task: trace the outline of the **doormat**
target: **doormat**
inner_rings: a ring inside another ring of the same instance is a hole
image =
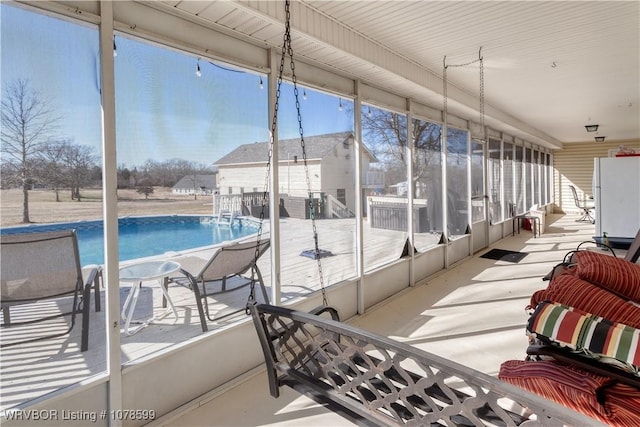
[[[498,260],[510,262],[517,263],[523,259],[528,253],[507,250],[497,249],[492,249],[479,257],[484,258]]]

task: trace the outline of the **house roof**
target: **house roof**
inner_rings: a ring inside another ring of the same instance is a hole
[[[266,162],[268,156],[269,142],[257,142],[250,144],[243,144],[218,160],[213,164],[220,165],[224,165],[250,163],[259,163]],[[321,159],[330,154],[335,146],[344,142],[354,135],[351,131],[311,136],[305,136],[305,148],[307,159]],[[302,149],[299,138],[279,140],[278,144],[279,160],[282,161],[289,159],[293,160],[296,155],[302,161]]]
[[[171,189],[182,189],[205,188],[212,189],[216,188],[216,174],[208,174],[204,175],[200,175],[195,175],[195,185],[194,182],[194,175],[187,175],[181,178]]]

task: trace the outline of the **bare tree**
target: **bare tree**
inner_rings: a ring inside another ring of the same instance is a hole
[[[90,181],[92,168],[96,165],[97,159],[93,147],[66,143],[64,153],[64,160],[69,172],[71,187],[71,198],[81,202],[80,188]]]
[[[66,141],[52,141],[43,146],[40,156],[42,165],[38,169],[39,179],[44,182],[54,190],[56,197],[56,202],[60,202],[60,190],[70,184],[69,175],[65,163],[65,159]]]
[[[48,141],[60,117],[54,115],[49,103],[39,92],[32,88],[28,79],[18,79],[8,85],[2,98],[1,107],[1,113],[0,150],[3,154],[3,161],[12,164],[23,192],[23,223],[31,223],[29,213],[29,192],[35,177],[34,158]]]
[[[441,150],[442,144],[442,125],[414,118],[412,125],[412,135],[407,136],[407,120],[405,115],[377,108],[369,108],[362,115],[364,139],[368,149],[374,154],[384,168],[386,185],[402,182],[407,182],[407,191],[412,191],[415,199],[429,199],[427,206],[428,214],[427,227],[432,230],[442,230],[444,226],[442,211],[439,207],[443,201],[442,188]],[[411,160],[413,167],[413,176],[407,179],[407,166]],[[413,142],[413,158],[409,157],[409,146]]]
[[[119,166],[118,169],[117,173],[118,177],[118,188],[129,188],[130,186],[131,173],[129,169],[123,166]]]
[[[440,125],[429,122],[418,120],[413,121],[411,138],[407,139],[407,121],[405,115],[376,108],[372,108],[362,115],[364,136],[367,146],[385,167],[385,176],[397,182],[406,180],[407,164],[412,160],[414,169],[412,179],[414,192],[418,187],[414,184],[428,177],[429,172],[434,162],[438,162],[440,158],[440,151],[441,129]],[[412,140],[414,145],[413,158],[409,159],[408,145]]]
[[[141,179],[139,184],[137,186],[137,193],[145,195],[145,199],[148,199],[149,195],[153,193],[154,189],[152,185],[151,184],[151,179],[148,173],[145,173]]]

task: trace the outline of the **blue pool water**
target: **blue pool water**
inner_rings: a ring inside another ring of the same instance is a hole
[[[218,226],[213,216],[173,216],[125,217],[119,219],[119,259],[122,261],[162,254],[169,251],[180,251],[200,247],[208,246],[254,234],[258,231],[258,223],[253,221],[241,219],[234,222],[232,226]],[[0,229],[0,234],[5,234],[72,229],[76,229],[77,233],[81,261],[81,265],[96,264],[104,264],[103,222],[99,220],[68,223],[47,224],[5,228]]]

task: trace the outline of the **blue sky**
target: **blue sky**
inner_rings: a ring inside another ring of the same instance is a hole
[[[36,14],[26,12],[20,9],[0,4],[1,76],[2,93],[4,97],[6,85],[19,78],[28,79],[32,88],[40,93],[42,98],[61,119],[56,134],[63,138],[73,138],[75,143],[99,147],[101,137],[100,106],[100,94],[97,86],[96,67],[95,61],[98,49],[96,32],[86,27],[77,25],[65,25],[60,21]]]
[[[228,66],[211,65],[210,61],[116,35],[117,55],[115,59],[116,81],[116,116],[118,164],[129,167],[143,164],[148,158],[157,161],[179,158],[204,164],[211,164],[240,144],[268,140],[270,121],[267,112],[267,80],[263,77],[264,89],[260,89],[260,75],[234,70]],[[101,153],[101,120],[97,29],[90,26],[77,25],[0,3],[1,79],[3,94],[7,84],[19,78],[28,78],[33,89],[37,90],[61,118],[55,136],[72,140],[75,144],[93,146],[97,155]],[[338,98],[305,88],[307,100],[300,99],[305,136],[353,129],[352,102],[342,98],[343,110],[338,110]],[[279,133],[281,138],[290,138],[299,135],[292,88],[283,84],[280,111]],[[195,73],[198,62],[203,76],[197,77]]]

